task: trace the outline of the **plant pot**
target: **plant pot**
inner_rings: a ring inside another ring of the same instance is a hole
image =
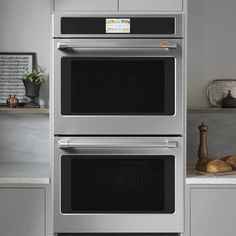
[[[25,105],[24,107],[31,108],[38,108],[40,107],[38,103],[35,102],[35,97],[36,99],[39,95],[40,88],[40,84],[36,84],[36,83],[29,80],[23,80],[23,83],[25,87],[26,92],[26,96],[30,98],[30,102]]]

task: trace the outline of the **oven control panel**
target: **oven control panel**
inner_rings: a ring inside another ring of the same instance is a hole
[[[99,35],[119,34],[134,35],[167,35],[174,36],[176,33],[176,17],[172,16],[168,17],[161,16],[157,17],[113,17],[107,16],[109,17],[61,17],[60,34],[65,35]]]

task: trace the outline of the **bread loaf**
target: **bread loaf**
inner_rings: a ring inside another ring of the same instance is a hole
[[[218,160],[213,160],[208,163],[207,168],[207,172],[212,173],[220,173],[227,172],[232,170],[232,167],[226,162],[222,160],[220,160],[216,159]]]
[[[228,156],[221,159],[221,160],[225,161],[227,163],[231,166],[233,170],[236,170],[236,156]]]
[[[213,159],[205,158],[203,159],[199,159],[199,160],[196,166],[196,169],[200,171],[212,173],[220,173],[227,172],[232,170],[232,167],[226,162],[222,160],[217,159]]]

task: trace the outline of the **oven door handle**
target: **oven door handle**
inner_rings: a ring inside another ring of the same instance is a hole
[[[165,148],[177,148],[178,146],[178,141],[172,141],[152,142],[80,142],[73,141],[66,139],[62,139],[58,141],[58,147],[61,149],[80,148],[84,149],[89,148],[95,148],[93,149],[102,148]]]
[[[146,48],[153,49],[160,49],[164,50],[175,49],[177,48],[177,43],[168,43],[164,42],[159,44],[117,44],[104,44],[106,43],[100,44],[90,44],[84,45],[86,44],[72,43],[58,42],[57,44],[57,48],[60,50],[71,50],[75,49],[92,50],[92,49],[99,50],[104,50],[125,49],[123,50],[131,49],[129,50],[138,49],[148,49]]]

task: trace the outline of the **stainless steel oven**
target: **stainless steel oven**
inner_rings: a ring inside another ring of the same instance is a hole
[[[53,103],[53,134],[58,135],[147,135],[153,134],[164,135],[181,135],[185,134],[184,123],[184,67],[183,53],[184,43],[182,31],[183,20],[181,15],[126,16],[122,15],[105,16],[85,16],[56,14],[53,18],[53,71],[52,95]]]
[[[184,172],[184,137],[54,137],[53,179],[54,201],[54,232],[60,234],[71,235],[75,233],[165,233],[178,233],[183,232]]]

